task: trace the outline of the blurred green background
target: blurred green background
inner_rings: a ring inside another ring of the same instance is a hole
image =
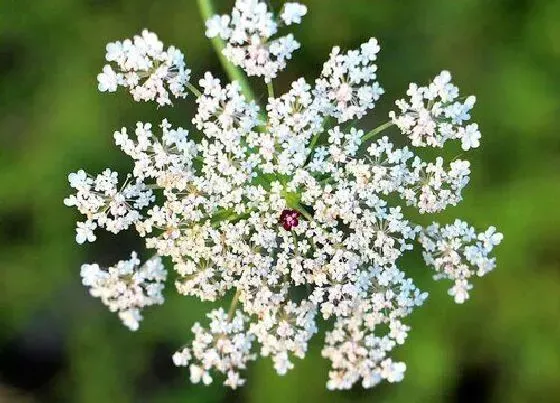
[[[192,101],[177,102],[174,109],[136,104],[123,92],[110,95],[97,93],[96,76],[103,64],[105,43],[131,36],[146,27],[158,33],[163,42],[181,47],[196,78],[205,70],[220,71],[217,59],[205,37],[195,1],[101,0],[0,0],[0,402],[509,402],[560,402],[560,133],[560,0],[426,0],[422,1],[360,0],[302,0],[311,11],[294,33],[304,46],[277,82],[276,89],[287,89],[291,80],[301,76],[313,79],[335,43],[349,49],[375,35],[382,44],[378,75],[386,92],[375,114],[363,123],[369,127],[383,121],[395,98],[401,97],[410,81],[425,83],[442,69],[449,69],[464,95],[475,94],[478,100],[474,115],[483,132],[482,146],[467,155],[473,166],[472,180],[463,204],[438,217],[444,222],[460,216],[481,229],[495,224],[506,236],[497,251],[498,269],[476,282],[470,302],[456,306],[445,292],[450,284],[433,282],[419,258],[407,261],[407,272],[430,296],[426,304],[410,317],[411,332],[407,343],[396,351],[396,357],[408,363],[405,381],[367,391],[327,392],[324,388],[328,367],[320,355],[321,335],[314,340],[307,358],[285,377],[275,376],[270,360],[262,360],[249,367],[247,387],[233,393],[217,384],[207,388],[189,383],[187,371],[172,367],[171,353],[190,338],[190,327],[209,307],[192,299],[175,297],[170,286],[165,306],[148,309],[140,332],[132,334],[96,300],[80,285],[79,266],[84,262],[110,263],[127,256],[130,249],[142,245],[132,234],[101,238],[93,245],[79,246],[74,243],[74,223],[77,215],[61,203],[69,191],[66,173],[82,168],[94,173],[109,165],[123,172],[130,166],[112,143],[112,131],[123,126],[133,127],[137,120],[156,122],[166,115],[172,123],[191,128]],[[233,2],[222,0],[215,6],[224,12]],[[262,85],[254,90],[265,94]]]

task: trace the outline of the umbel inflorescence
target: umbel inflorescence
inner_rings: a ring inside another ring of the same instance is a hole
[[[423,226],[411,221],[411,208],[427,216],[460,203],[462,191],[469,181],[469,161],[423,160],[419,155],[425,147],[438,148],[457,140],[465,152],[480,145],[479,126],[469,123],[475,97],[462,97],[445,70],[426,86],[410,85],[405,98],[398,101],[387,122],[368,132],[356,128],[356,121],[372,110],[383,92],[376,78],[379,43],[373,38],[348,53],[335,46],[318,77],[313,83],[300,78],[282,95],[274,96],[273,81],[300,45],[291,33],[281,36],[277,31],[300,21],[308,9],[299,3],[286,3],[277,17],[259,0],[237,0],[231,15],[215,15],[206,21],[206,34],[219,44],[229,73],[240,67],[248,76],[261,77],[268,85],[267,107],[258,106],[244,80],[224,83],[208,72],[196,80],[192,78],[182,53],[174,47],[165,48],[155,35],[146,31],[130,40],[107,44],[108,63],[98,77],[100,91],[114,91],[125,86],[136,101],[154,101],[161,106],[171,106],[173,97],[195,96],[198,107],[190,130],[172,126],[167,120],[155,125],[139,121],[133,129],[122,128],[114,133],[115,144],[134,161],[134,169],[122,183],[111,169],[93,177],[82,171],[69,175],[70,185],[77,191],[64,201],[86,217],[77,224],[76,242],[93,242],[100,228],[115,233],[133,227],[156,255],[142,265],[136,256],[105,269],[95,264],[81,266],[82,283],[132,330],[138,329],[143,307],[163,303],[162,290],[167,277],[161,257],[170,259],[176,292],[206,301],[231,300],[229,308],[211,310],[205,323],[193,325],[193,341],[173,355],[174,364],[189,368],[192,382],[211,383],[216,376],[233,389],[244,384],[242,371],[259,356],[271,356],[275,370],[282,375],[294,367],[294,357],[303,358],[320,319],[329,326],[321,354],[332,363],[327,382],[328,389],[346,389],[358,382],[367,389],[382,381],[401,381],[407,366],[390,358],[391,349],[405,341],[409,328],[403,321],[427,297],[399,267],[399,257],[416,247],[421,247],[427,265],[435,271],[435,278],[451,280],[450,293],[459,304],[469,298],[472,277],[485,275],[496,266],[490,253],[503,237],[493,227],[478,233],[464,221]],[[392,127],[391,137],[410,140],[410,145],[400,148],[380,132]]]

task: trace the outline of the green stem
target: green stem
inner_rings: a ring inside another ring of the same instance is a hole
[[[322,132],[319,132],[314,135],[311,141],[309,146],[310,150],[309,159],[313,158],[314,151],[315,151],[316,144]]]
[[[247,79],[240,69],[226,59],[222,52],[225,47],[224,41],[218,36],[215,37],[211,38],[211,42],[217,54],[221,64],[231,81],[237,81],[240,85],[241,91],[247,100],[255,100],[255,96],[250,87]],[[203,19],[204,23],[215,14],[211,0],[197,0],[201,15]]]
[[[228,311],[228,321],[229,323],[232,319],[239,301],[240,293],[241,295],[241,290],[239,289],[237,289],[235,294],[230,305],[230,307]]]
[[[295,231],[293,230],[292,229],[292,234],[294,246],[294,255],[296,256],[300,255],[298,254],[297,239],[297,235]]]
[[[202,95],[201,91],[192,84],[193,83],[188,82],[187,85],[187,87],[193,94],[195,96],[198,98]]]
[[[297,211],[299,212],[303,215],[306,220],[311,221],[309,222],[313,221],[313,217],[308,213],[302,205],[298,203],[297,208],[298,206]]]
[[[267,84],[268,96],[270,98],[275,98],[274,89],[273,83],[272,82],[268,82]]]
[[[386,123],[381,125],[376,128],[375,128],[366,134],[362,137],[362,143],[364,143],[384,130],[394,125],[391,121],[390,121]]]
[[[245,219],[249,217],[250,213],[241,214],[237,214],[234,212],[230,212],[222,210],[215,214],[211,217],[209,219],[213,228],[219,228],[221,223],[225,221],[230,222],[237,220]]]

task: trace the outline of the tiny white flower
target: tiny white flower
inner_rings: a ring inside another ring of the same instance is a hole
[[[97,239],[93,231],[97,228],[97,224],[89,220],[85,222],[78,222],[76,230],[76,241],[78,244],[82,244],[87,241],[89,242],[93,242]]]
[[[98,74],[97,78],[98,80],[98,87],[99,91],[103,92],[107,91],[112,92],[116,92],[119,82],[119,75],[113,71],[110,65],[105,65],[102,72]]]
[[[465,127],[461,133],[460,136],[462,144],[462,150],[467,151],[472,148],[476,148],[480,146],[480,142],[481,134],[479,130],[477,124],[472,124]]]
[[[283,10],[280,16],[286,25],[296,24],[300,24],[303,16],[307,14],[307,6],[297,3],[285,3]]]

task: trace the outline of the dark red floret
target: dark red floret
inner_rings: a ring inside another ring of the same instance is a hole
[[[287,210],[283,210],[280,216],[279,220],[285,230],[289,231],[298,226],[298,218],[300,217],[300,213],[298,211],[294,210],[290,210],[286,209]]]

